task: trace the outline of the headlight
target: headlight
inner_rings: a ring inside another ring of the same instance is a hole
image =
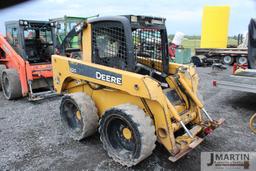
[[[134,23],[138,22],[137,17],[138,16],[131,16],[131,22],[135,22]]]
[[[160,25],[164,24],[164,19],[160,20],[152,19],[151,22],[152,24],[156,24]]]
[[[24,21],[23,23],[24,25],[28,25],[28,21]]]
[[[20,25],[23,25],[25,23],[23,22],[25,21],[21,20],[19,21]]]
[[[53,27],[54,25],[53,21],[52,23],[49,24]]]

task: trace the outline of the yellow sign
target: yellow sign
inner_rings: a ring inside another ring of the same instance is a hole
[[[228,37],[228,27],[229,23],[230,7],[228,6],[206,6],[203,12],[202,25],[201,44],[201,48],[225,48],[227,47]]]

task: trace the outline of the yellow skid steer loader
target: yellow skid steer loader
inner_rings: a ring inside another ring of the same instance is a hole
[[[223,119],[217,121],[212,119],[197,96],[198,76],[193,66],[169,63],[167,34],[164,18],[128,15],[130,16],[100,17],[78,24],[74,29],[82,34],[82,60],[73,59],[56,55],[52,56],[55,90],[60,94],[65,94],[60,104],[60,114],[66,130],[70,136],[76,140],[80,140],[89,136],[96,132],[98,128],[103,146],[110,157],[121,164],[129,167],[137,164],[144,159],[151,155],[157,141],[165,147],[170,154],[169,160],[176,161],[204,140],[202,139],[222,123]],[[201,112],[205,114],[206,117],[202,117]]]

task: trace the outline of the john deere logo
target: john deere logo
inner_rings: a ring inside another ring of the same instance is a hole
[[[122,76],[123,75],[112,72],[104,70],[90,66],[82,65],[84,64],[75,63],[69,62],[70,72],[81,75],[93,78],[107,82],[119,85],[123,84],[122,83]]]
[[[116,77],[111,75],[106,74],[96,71],[96,79],[97,79],[108,82],[117,84],[121,85],[122,83],[122,79],[120,77]]]

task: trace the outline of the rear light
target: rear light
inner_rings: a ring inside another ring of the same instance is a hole
[[[211,134],[213,131],[213,129],[209,127],[208,127],[204,129],[204,133],[207,135]]]
[[[214,87],[217,87],[217,82],[218,81],[214,80],[213,79],[212,84]]]

